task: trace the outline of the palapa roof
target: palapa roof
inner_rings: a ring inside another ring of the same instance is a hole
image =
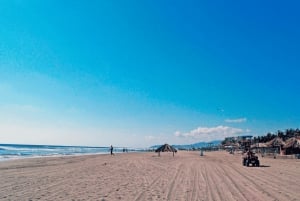
[[[155,152],[177,152],[177,150],[175,148],[168,144],[165,144],[155,150]]]
[[[266,143],[266,144],[268,147],[277,146],[285,145],[285,143],[281,138],[277,137],[275,137],[275,138],[267,142]]]
[[[293,137],[287,140],[285,146],[284,144],[283,148],[300,148],[300,138],[298,137],[299,138],[295,137]]]

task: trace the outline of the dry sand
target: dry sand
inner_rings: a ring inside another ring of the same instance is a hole
[[[300,200],[300,160],[294,159],[286,159],[260,158],[262,167],[242,167],[241,155],[237,154],[233,155],[223,152],[205,152],[202,158],[198,152],[189,152],[181,151],[173,157],[171,153],[162,153],[160,158],[154,153],[141,153],[119,154],[114,156],[106,155],[31,159],[0,162],[0,200],[119,200],[133,201],[138,200],[184,200],[188,201],[197,200],[236,200],[240,201],[249,200],[272,201],[277,200],[281,201],[288,200]]]

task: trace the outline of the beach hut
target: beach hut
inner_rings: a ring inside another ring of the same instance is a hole
[[[175,152],[176,154],[177,150],[175,148],[168,144],[165,144],[161,146],[154,151],[159,153],[158,154],[160,157],[160,152],[173,152],[173,157]]]
[[[267,146],[269,147],[284,146],[285,144],[285,142],[279,137],[275,137],[275,138],[267,142],[266,143]]]
[[[267,148],[267,147],[266,143],[256,143],[251,145],[251,150],[255,150],[257,154],[258,153],[265,153],[265,151]]]
[[[276,148],[275,150],[276,153],[278,151],[279,151],[280,155],[282,153],[282,149],[285,144],[285,142],[279,137],[275,137],[275,138],[267,142],[266,143],[267,147],[274,148]],[[277,148],[278,149],[278,150],[276,151]]]
[[[288,155],[291,154],[300,154],[300,137],[293,137],[287,140],[285,145],[283,146],[283,150],[286,152],[284,153]]]

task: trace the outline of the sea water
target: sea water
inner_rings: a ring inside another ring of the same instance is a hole
[[[11,144],[0,144],[0,161],[15,159],[28,158],[38,157],[53,156],[79,155],[96,154],[109,154],[110,152],[110,147],[99,147],[77,146],[67,146],[45,145],[31,145]],[[118,147],[114,147],[114,152],[119,153],[117,152],[121,153],[125,150],[128,151],[128,150],[132,152],[141,151],[140,149],[136,149],[130,148],[132,149],[126,149]]]

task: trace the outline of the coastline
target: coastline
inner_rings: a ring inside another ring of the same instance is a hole
[[[46,157],[6,161],[0,163],[0,200],[103,200],[299,200],[300,194],[299,179],[300,171],[300,160],[260,158],[262,167],[244,167],[241,163],[241,154],[232,155],[225,152],[205,152],[203,157],[199,156],[199,152],[193,152],[179,151],[174,157],[169,153],[162,153],[160,158],[155,152],[143,153],[124,153],[112,156],[108,154],[99,154],[75,156]]]
[[[94,154],[106,154],[110,153],[110,148],[108,147],[74,146],[52,145],[43,145],[11,144],[0,144],[0,161],[6,161],[19,159],[34,158],[49,157],[72,156],[76,156]],[[135,148],[114,147],[114,153],[133,152],[138,152],[143,151],[145,149]]]

